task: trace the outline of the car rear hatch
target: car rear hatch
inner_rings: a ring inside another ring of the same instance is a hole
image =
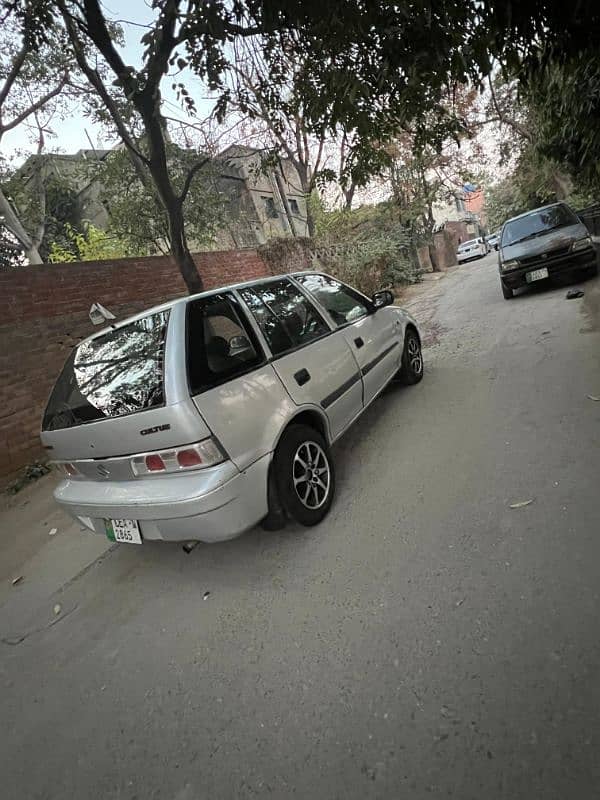
[[[51,394],[42,422],[42,441],[52,461],[71,462],[82,476],[97,480],[102,479],[124,480],[136,478],[132,466],[132,457],[140,454],[167,450],[202,441],[211,436],[211,431],[190,400],[176,391],[178,379],[176,365],[178,338],[170,322],[171,308],[154,312],[103,332],[81,343],[70,355]]]

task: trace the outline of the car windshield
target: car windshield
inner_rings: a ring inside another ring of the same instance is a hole
[[[502,233],[502,246],[505,247],[543,234],[551,230],[576,224],[579,220],[570,209],[563,205],[557,205],[548,208],[537,210],[525,216],[507,222]]]
[[[164,404],[163,371],[165,339],[169,315],[168,311],[153,314],[84,342],[72,352],[52,392],[43,420],[43,430],[53,430],[72,427],[105,418],[116,417],[158,406]]]
[[[478,244],[479,243],[479,239],[472,239],[474,240],[469,240],[463,243],[459,246],[459,250],[462,250],[467,249]]]

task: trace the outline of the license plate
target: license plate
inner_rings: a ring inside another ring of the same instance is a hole
[[[142,540],[138,522],[139,521],[127,519],[109,519],[105,520],[106,535],[110,541],[133,544],[142,544]]]
[[[549,277],[548,268],[542,268],[537,270],[526,273],[526,280],[528,283],[539,280],[544,279]]]

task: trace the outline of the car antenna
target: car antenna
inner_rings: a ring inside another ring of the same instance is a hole
[[[116,319],[115,315],[98,302],[92,303],[89,313],[89,317],[93,325],[100,325],[107,321],[112,329],[116,326],[108,321]]]

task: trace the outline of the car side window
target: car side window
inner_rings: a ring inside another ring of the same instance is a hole
[[[287,279],[267,283],[240,290],[240,294],[250,309],[268,343],[274,356],[307,344],[330,332],[329,328],[315,306]]]
[[[189,302],[187,308],[187,367],[191,393],[196,394],[246,372],[262,363],[264,356],[248,321],[245,317],[241,306],[231,294],[219,294]]]
[[[364,299],[355,291],[328,276],[313,274],[296,276],[296,278],[317,300],[327,311],[338,326],[354,322],[368,314],[370,310]]]

